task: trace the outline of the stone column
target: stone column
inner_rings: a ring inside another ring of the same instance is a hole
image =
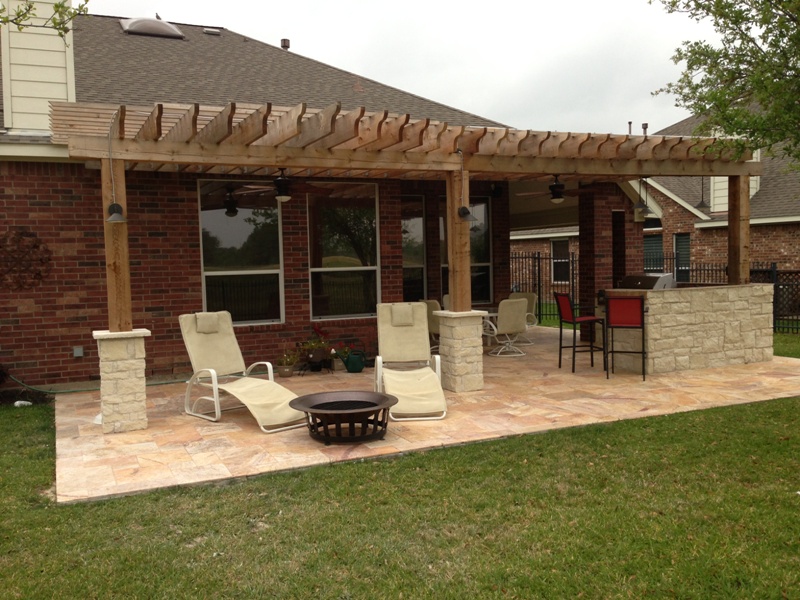
[[[92,336],[98,341],[98,352],[100,359],[102,424],[104,434],[147,429],[146,400],[145,357],[144,338],[152,334],[144,328],[126,332],[94,331]]]
[[[441,357],[442,375],[442,384],[445,389],[456,392],[474,391],[483,389],[483,352],[482,331],[483,317],[487,315],[487,311],[450,312],[452,311],[433,311],[439,318],[439,353]]]

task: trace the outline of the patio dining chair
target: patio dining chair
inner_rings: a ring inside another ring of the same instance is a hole
[[[491,320],[484,320],[484,335],[496,340],[498,345],[489,351],[489,355],[502,357],[526,355],[524,351],[517,347],[518,338],[526,331],[527,325],[526,318],[527,302],[525,298],[503,300],[498,304],[497,322],[496,326]]]
[[[211,421],[220,421],[222,411],[247,407],[263,432],[272,433],[305,425],[305,414],[290,407],[289,402],[297,395],[274,381],[272,365],[268,362],[256,362],[245,369],[245,363],[233,329],[231,314],[227,311],[179,315],[179,321],[182,335],[193,369],[193,374],[187,383],[185,398],[185,413]],[[250,374],[256,366],[266,367],[268,380]],[[221,393],[226,393],[235,399],[222,408]]]
[[[426,304],[422,302],[408,303],[378,303],[377,310],[378,354],[375,361],[374,390],[395,396],[399,400],[390,410],[390,417],[394,420],[431,420],[445,418],[447,410],[446,399],[441,384],[440,356],[431,354]]]
[[[530,292],[513,292],[509,294],[509,299],[513,299],[524,298],[527,302],[526,325],[526,333],[519,335],[516,344],[520,346],[529,345],[533,345],[533,342],[529,335],[530,330],[538,324],[538,319],[535,313],[536,305],[538,297],[536,293]]]
[[[589,352],[591,357],[591,366],[594,367],[594,352],[599,351],[603,352],[604,370],[607,365],[605,353],[606,341],[604,319],[594,315],[576,316],[573,309],[573,305],[570,294],[554,292],[559,318],[559,369],[562,365],[562,352],[564,348],[572,348],[572,372],[575,373],[575,360],[577,352]],[[589,344],[577,345],[577,334],[582,324],[589,324],[591,328]],[[565,324],[572,326],[572,345],[563,345],[563,330]],[[599,325],[602,333],[603,343],[602,347],[596,345],[595,338],[595,325]]]

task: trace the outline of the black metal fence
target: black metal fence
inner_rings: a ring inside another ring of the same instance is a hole
[[[574,299],[578,299],[578,257],[575,253],[562,257],[539,253],[512,253],[510,262],[512,291],[535,292],[538,296],[538,314],[541,321],[558,321],[557,311],[553,301],[553,292],[567,292]],[[774,331],[780,333],[800,333],[800,270],[778,270],[776,263],[752,262],[749,279],[754,283],[772,283],[774,287],[773,315]],[[669,255],[660,254],[644,255],[644,272],[649,273],[674,273],[679,285],[724,285],[728,280],[726,263],[702,263],[686,261],[677,253]]]

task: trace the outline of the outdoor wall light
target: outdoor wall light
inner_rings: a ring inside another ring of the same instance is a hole
[[[458,210],[458,215],[462,221],[477,221],[478,219],[473,215],[471,213],[468,207],[462,205]]]
[[[117,223],[123,223],[128,222],[124,216],[122,207],[119,203],[113,202],[108,208],[109,217],[107,220],[108,223],[116,224]]]
[[[280,170],[280,174],[274,181],[276,192],[276,199],[281,202],[286,202],[291,200],[290,185],[290,181],[288,177],[286,177],[284,173],[285,169],[281,168]]]

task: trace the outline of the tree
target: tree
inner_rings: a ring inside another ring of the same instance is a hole
[[[800,168],[800,31],[798,27],[800,0],[660,0],[669,13],[684,13],[697,21],[710,20],[720,39],[716,44],[706,41],[685,41],[672,57],[675,63],[685,63],[685,70],[677,81],[667,85],[654,93],[669,93],[677,96],[676,105],[685,108],[703,120],[694,134],[706,136],[727,136],[733,138],[721,144],[720,148],[731,148],[738,154],[747,149],[762,149],[787,156]]]
[[[70,7],[68,0],[64,0],[53,3],[51,15],[40,22],[34,21],[37,17],[36,8],[37,3],[31,0],[25,0],[10,10],[7,4],[0,4],[0,25],[14,26],[20,30],[30,27],[47,28],[55,30],[63,39],[69,31],[73,20],[79,15],[87,13],[87,5],[89,0],[84,0],[75,8]]]

